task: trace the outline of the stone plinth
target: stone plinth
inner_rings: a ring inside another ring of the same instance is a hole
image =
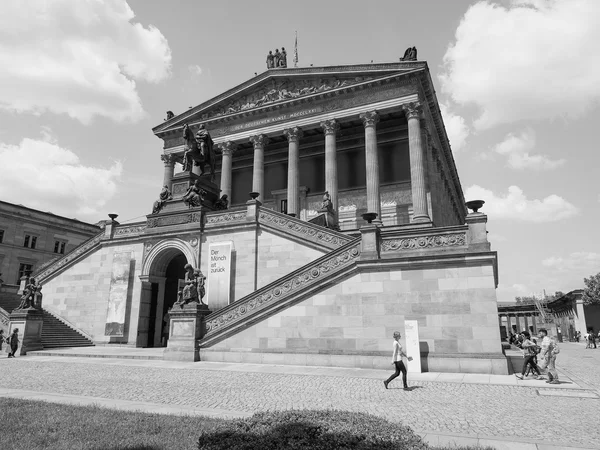
[[[474,212],[467,215],[466,220],[468,227],[467,241],[469,249],[469,251],[490,251],[490,243],[488,243],[486,225],[488,216],[480,212]]]
[[[160,213],[170,212],[188,209],[188,206],[183,203],[182,198],[189,186],[193,185],[197,179],[201,188],[205,191],[203,207],[204,206],[211,210],[214,209],[214,204],[220,197],[220,187],[210,181],[210,176],[206,175],[201,177],[193,173],[181,172],[172,177],[172,192],[173,199],[166,202]]]
[[[198,340],[202,337],[205,331],[204,322],[204,317],[211,313],[207,306],[196,303],[190,303],[181,307],[176,305],[170,310],[169,315],[170,320],[169,327],[169,338],[167,346],[164,352],[164,359],[174,361],[183,361],[194,362],[200,360]]]
[[[380,239],[380,228],[375,224],[370,223],[362,226],[360,229],[362,239],[361,246],[361,251],[360,260],[374,260],[380,258],[380,247],[379,243]]]
[[[20,347],[18,351],[18,355],[25,355],[29,351],[42,350],[43,347],[41,339],[43,322],[43,314],[41,310],[33,308],[16,310],[11,313],[9,317],[10,323],[8,337],[16,327],[19,329],[19,339],[21,340]]]

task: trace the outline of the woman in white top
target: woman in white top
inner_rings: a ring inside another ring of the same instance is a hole
[[[393,333],[394,342],[393,345],[393,355],[392,364],[394,364],[396,369],[395,373],[391,375],[388,379],[384,381],[384,385],[387,390],[388,388],[388,384],[402,373],[404,389],[408,391],[407,378],[407,370],[402,360],[402,357],[406,357],[408,361],[412,361],[412,357],[407,357],[406,353],[403,350],[400,341],[401,336],[400,332],[397,331]]]

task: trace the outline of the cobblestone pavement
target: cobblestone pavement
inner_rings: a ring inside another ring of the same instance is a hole
[[[532,439],[563,445],[597,447],[600,442],[600,427],[590,423],[589,417],[598,411],[600,399],[549,395],[539,395],[537,389],[519,386],[430,382],[412,382],[413,390],[409,392],[401,390],[401,382],[396,381],[385,391],[381,380],[368,378],[247,372],[199,369],[195,366],[180,368],[155,367],[123,362],[116,364],[106,360],[90,358],[76,362],[67,358],[46,358],[26,357],[13,359],[0,358],[0,388],[18,389],[48,393],[65,394],[203,408],[212,408],[248,412],[297,408],[327,409],[331,408],[367,412],[409,425],[416,430],[442,434],[455,433],[493,437],[511,438],[515,440]],[[565,365],[575,376],[599,390],[600,350],[587,350],[576,344],[563,344],[558,362],[559,369]],[[543,421],[536,419],[545,412],[547,416]],[[527,425],[522,424],[527,417]]]

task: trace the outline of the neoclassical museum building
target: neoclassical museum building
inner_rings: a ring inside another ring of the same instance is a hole
[[[97,345],[121,344],[136,347],[164,347],[164,359],[173,359],[377,368],[389,368],[393,331],[400,331],[414,362],[410,370],[507,374],[507,362],[501,347],[496,297],[497,257],[486,238],[486,214],[477,211],[481,204],[468,211],[427,63],[415,60],[376,64],[271,69],[180,114],[169,113],[166,120],[152,130],[164,148],[156,163],[164,165],[164,179],[156,179],[157,201],[144,222],[121,225],[114,218],[106,222],[103,231],[35,275],[44,288],[43,308],[90,338]],[[180,292],[193,268],[202,272],[205,305],[180,304]],[[179,169],[199,132],[211,134],[204,147],[209,164]]]

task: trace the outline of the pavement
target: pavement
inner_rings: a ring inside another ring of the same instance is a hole
[[[600,350],[586,349],[583,343],[562,343],[557,362],[561,384],[551,385],[535,380],[518,380],[516,376],[436,373],[409,374],[410,391],[401,390],[401,381],[393,381],[387,391],[381,382],[393,371],[363,369],[200,362],[193,363],[164,361],[159,359],[163,349],[135,349],[124,347],[47,350],[12,359],[0,358],[0,396],[81,405],[96,405],[126,410],[170,414],[203,415],[222,418],[245,417],[262,410],[309,409],[336,409],[365,412],[408,425],[433,445],[488,445],[497,449],[534,450],[600,449],[600,426],[595,418],[600,405]]]

